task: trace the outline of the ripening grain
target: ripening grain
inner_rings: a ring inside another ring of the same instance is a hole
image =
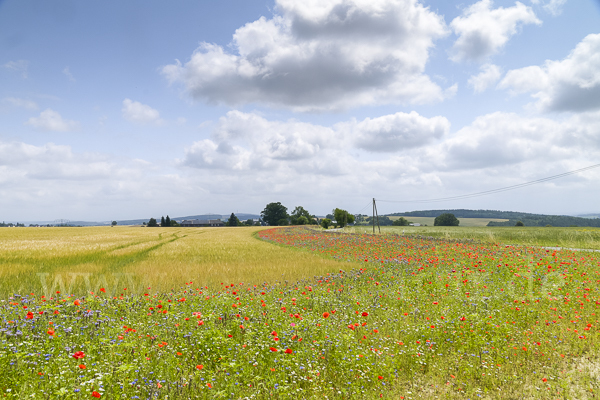
[[[80,228],[0,228],[0,295],[31,292],[49,294],[57,292],[80,295],[103,288],[114,294],[126,287],[130,291],[138,291],[150,287],[154,289],[168,290],[192,281],[205,286],[214,286],[229,281],[255,283],[296,280],[333,271],[340,268],[335,261],[310,254],[272,245],[256,239],[252,234],[264,228],[153,228],[131,227],[84,227]]]

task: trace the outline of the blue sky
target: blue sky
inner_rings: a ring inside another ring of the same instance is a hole
[[[236,1],[170,3],[154,1],[55,1],[3,0],[0,9],[0,219],[12,221],[67,219],[101,220],[239,212],[259,213],[268,202],[280,201],[289,208],[300,205],[319,215],[339,206],[357,213],[374,198],[403,201],[453,196],[522,183],[599,163],[600,143],[600,2],[589,0],[482,1],[464,2],[400,0]],[[380,213],[436,208],[477,208],[563,214],[598,212],[600,169],[505,194],[438,203],[380,203]]]

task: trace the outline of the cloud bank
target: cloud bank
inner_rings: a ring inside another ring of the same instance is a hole
[[[514,93],[530,93],[533,98],[537,99],[536,105],[543,111],[566,111],[579,112],[600,109],[600,34],[590,34],[584,38],[566,58],[560,61],[547,61],[543,66],[530,66],[509,71],[501,82],[499,86],[510,90]]]
[[[216,44],[202,43],[185,64],[179,63],[165,66],[162,71],[169,81],[181,83],[188,94],[200,100],[231,105],[258,103],[301,111],[327,111],[383,103],[405,103],[424,104],[442,100],[445,95],[443,90],[423,72],[435,40],[448,34],[443,18],[414,0],[337,0],[297,2],[286,0],[276,0],[277,15],[270,19],[263,17],[236,30],[233,39],[231,53]]]

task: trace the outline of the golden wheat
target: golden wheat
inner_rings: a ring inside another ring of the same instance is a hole
[[[117,296],[126,291],[165,290],[182,286],[189,282],[206,286],[215,286],[224,283],[244,282],[258,285],[264,282],[293,281],[340,270],[340,262],[303,251],[286,248],[262,241],[252,235],[263,228],[258,227],[222,228],[152,228],[130,227],[84,227],[80,228],[8,228],[0,230],[0,294],[33,292],[51,296],[70,294],[82,295],[87,292],[96,292],[103,289]]]

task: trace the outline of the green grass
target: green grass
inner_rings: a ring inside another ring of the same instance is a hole
[[[483,242],[516,245],[541,246],[588,249],[600,249],[600,228],[588,228],[574,227],[570,228],[548,227],[440,227],[429,226],[413,227],[387,227],[381,227],[382,234],[417,235],[459,240],[474,240]],[[344,231],[351,233],[359,233],[372,232],[372,227],[356,226],[358,227],[347,227]]]
[[[459,218],[460,226],[465,227],[481,227],[486,226],[490,221],[499,222],[509,221],[506,219],[478,218]],[[411,222],[415,223],[419,223],[423,225],[433,226],[434,224],[435,217],[422,217],[404,216],[404,218]],[[395,220],[400,218],[400,216],[390,216],[390,220]]]

